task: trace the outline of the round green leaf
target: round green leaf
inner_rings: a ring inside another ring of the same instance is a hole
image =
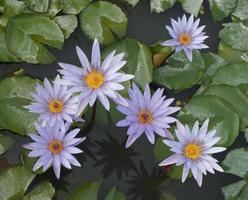
[[[49,0],[41,0],[43,1],[37,0],[24,0],[24,1],[28,7],[32,10],[36,12],[47,12],[48,10],[49,4]]]
[[[61,49],[64,41],[64,37],[62,32],[57,24],[52,20],[47,17],[39,15],[31,14],[21,14],[11,18],[8,22],[6,32],[6,44],[9,51],[10,51],[19,58],[26,62],[31,63],[44,63],[42,64],[50,63],[55,59],[50,52],[44,47],[40,44],[46,44],[53,47],[59,48]]]
[[[238,199],[238,197],[241,191],[245,186],[247,183],[243,180],[238,182],[237,182],[223,187],[222,189],[223,195],[224,193],[225,200],[233,200]],[[248,196],[247,197],[248,199]]]
[[[176,2],[176,0],[150,0],[150,8],[152,12],[154,12],[159,13],[164,11],[172,7],[173,7]]]
[[[192,14],[193,14],[196,18],[202,6],[203,0],[179,0],[182,4],[183,8],[187,13]]]
[[[124,0],[134,7],[139,1],[140,0]]]
[[[178,116],[181,122],[186,123],[193,124],[196,120],[203,121],[208,118],[210,118],[210,124],[209,129],[216,129],[216,134],[221,137],[219,145],[224,146],[228,146],[232,144],[235,140],[239,133],[239,116],[235,113],[229,108],[230,104],[220,98],[216,96],[204,95],[199,95],[192,98],[190,102],[181,110]]]
[[[248,18],[248,1],[246,0],[238,0],[238,3],[236,8],[235,9],[235,10],[232,15],[240,19],[241,20],[247,20]]]
[[[114,188],[110,190],[107,194],[105,198],[105,200],[125,200],[125,198],[124,194],[119,191],[115,188]]]
[[[12,197],[18,194],[18,196],[22,194],[23,195],[34,178],[36,176],[31,173],[23,166],[17,166],[8,169],[0,174],[0,189],[1,187],[0,198],[2,200],[8,200]]]
[[[67,14],[77,14],[89,4],[92,0],[63,0],[63,7],[64,7],[63,11]]]
[[[127,27],[127,18],[126,16],[119,7],[111,3],[103,1],[99,1],[99,2],[92,3],[84,9],[80,17],[81,25],[81,27],[85,34],[89,36],[92,40],[96,38],[100,41],[99,42],[106,45],[112,43],[118,39],[124,37]]]
[[[0,134],[0,155],[1,155],[7,151],[13,146],[14,142],[12,139],[12,138],[9,137],[2,134]]]

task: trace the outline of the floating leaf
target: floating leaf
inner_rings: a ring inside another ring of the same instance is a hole
[[[25,3],[21,1],[17,0],[2,0],[0,3],[1,3],[4,9],[3,11],[3,15],[1,12],[0,19],[0,25],[4,27],[6,26],[8,21],[10,18],[23,12],[27,9]]]
[[[176,53],[171,56],[168,60],[168,65],[158,68],[154,71],[154,73],[153,77],[155,82],[164,86],[170,89],[176,90],[180,90],[188,88],[199,82],[203,74],[205,66],[205,62],[201,55],[198,51],[194,51],[193,54],[193,61],[189,62],[183,52]]]
[[[224,193],[225,200],[233,200],[238,199],[238,195],[239,195],[241,191],[247,183],[243,180],[238,182],[237,182],[223,187],[222,189],[223,195]]]
[[[124,194],[119,191],[115,188],[111,189],[108,193],[105,198],[105,200],[125,200],[125,198]]]
[[[52,184],[46,181],[46,182],[41,183],[37,186],[30,192],[26,195],[24,197],[22,200],[51,200],[53,197],[55,193],[55,189],[53,188]]]
[[[14,142],[11,138],[2,134],[0,134],[0,155],[1,155],[7,151],[13,146]]]
[[[236,64],[230,64],[223,67],[213,76],[213,79],[212,84],[218,85],[220,84],[224,84],[232,86],[237,86],[241,84],[248,84],[248,76],[247,78],[248,70],[248,63],[238,63]]]
[[[239,133],[239,116],[235,113],[228,107],[230,106],[227,102],[216,96],[206,95],[199,95],[192,98],[190,102],[180,111],[179,116],[180,121],[184,123],[188,123],[193,124],[196,120],[203,121],[208,118],[210,118],[210,125],[209,129],[216,129],[216,134],[221,137],[219,145],[224,146],[228,146],[232,144],[235,140]]]
[[[34,175],[28,171],[25,167],[21,166],[17,166],[8,169],[0,174],[0,189],[1,187],[0,198],[2,200],[8,200],[14,196],[18,195],[19,196],[23,196],[23,195],[34,178],[36,176]]]
[[[239,51],[234,49],[230,46],[228,45],[223,41],[222,40],[219,44],[218,51],[218,53],[222,58],[231,63],[234,63],[243,62],[242,56],[243,56],[245,52]]]
[[[65,39],[69,38],[70,34],[74,31],[77,26],[77,19],[75,15],[61,15],[63,16],[58,16],[54,18],[55,22],[59,25],[62,30],[64,34]]]
[[[234,8],[235,8],[237,0],[209,0],[210,5],[211,13],[214,19],[219,21],[230,15]]]
[[[236,23],[233,23],[225,24],[225,28],[223,29],[219,32],[219,36],[226,44],[230,46],[234,49],[242,51],[248,51],[248,38],[247,36],[248,28],[244,23],[240,22]]]
[[[238,200],[247,200],[248,198],[248,185],[246,185],[241,192],[239,196]]]
[[[63,3],[62,5],[61,0],[50,0],[49,8],[48,9],[47,13],[45,13],[46,16],[53,17],[59,13],[63,8]]]
[[[1,30],[0,31],[0,62],[20,62],[20,60],[14,55],[10,52],[9,51],[6,46],[5,36],[5,32]]]
[[[176,1],[177,0],[150,0],[150,7],[151,11],[153,11],[157,13],[163,12],[164,11],[174,6],[174,5]]]
[[[196,18],[202,6],[203,0],[179,0],[182,4],[184,10],[188,13],[193,14]]]
[[[140,0],[124,0],[134,7],[139,1]]]
[[[152,55],[150,50],[146,45],[142,44],[136,40],[134,39],[126,38],[124,39],[119,41],[111,45],[104,49],[103,53],[103,57],[104,57],[112,51],[115,50],[119,53],[125,53],[125,57],[124,58],[127,62],[125,66],[122,69],[125,73],[132,74],[136,77],[133,79],[140,87],[144,88],[146,84],[152,81],[152,74],[153,70],[152,59]]]
[[[203,92],[207,95],[212,95],[217,96],[228,102],[231,106],[232,110],[238,114],[239,114],[241,121],[241,128],[245,128],[248,124],[248,98],[239,88],[232,86],[223,85],[220,85],[216,86],[212,86]]]
[[[228,173],[236,175],[240,177],[245,178],[246,175],[248,171],[248,154],[247,149],[241,148],[230,151],[229,153],[228,153],[225,159],[222,163],[225,169],[225,172]]]
[[[241,20],[247,20],[248,18],[248,1],[246,0],[238,0],[237,7],[236,6],[234,13],[233,11],[232,15],[240,19]]]
[[[100,186],[101,182],[100,181],[98,182],[87,182],[80,186],[73,192],[71,194],[68,200],[80,200],[78,199],[97,200],[98,194],[98,193]]]
[[[1,112],[0,119],[0,129],[7,129],[20,134],[25,135],[34,130],[34,126],[33,125],[36,119],[37,119],[37,115],[29,113],[27,109],[23,108],[23,106],[29,104],[32,98],[30,94],[34,89],[34,85],[39,81],[29,77],[21,76],[15,76],[11,77],[7,77],[0,81],[0,108]]]
[[[127,27],[127,18],[126,16],[119,7],[111,3],[102,1],[92,3],[84,9],[80,17],[81,25],[81,27],[85,34],[89,36],[92,40],[96,38],[100,41],[99,42],[106,45],[115,42],[118,38],[122,38],[125,35]]]
[[[67,14],[77,14],[89,4],[92,0],[63,0],[63,7],[64,7],[63,11]]]
[[[26,62],[31,63],[43,63],[41,64],[51,63],[54,59],[51,53],[40,44],[44,44],[61,49],[64,41],[64,37],[62,32],[57,24],[52,20],[47,17],[39,15],[31,14],[20,14],[10,19],[7,26],[6,33],[6,44],[8,49],[19,58]]]
[[[43,13],[48,11],[49,4],[49,0],[41,0],[43,1],[37,0],[24,0],[24,1],[28,7],[32,10],[36,12],[43,12]]]

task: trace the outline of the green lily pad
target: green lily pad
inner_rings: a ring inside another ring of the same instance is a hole
[[[0,155],[1,155],[7,151],[13,146],[14,142],[12,139],[12,138],[9,137],[2,134],[0,134]]]
[[[151,82],[152,80],[153,67],[152,60],[152,55],[150,50],[146,45],[142,44],[136,40],[134,39],[126,38],[124,39],[119,41],[111,45],[104,49],[103,53],[103,57],[105,57],[111,52],[116,49],[117,53],[125,53],[125,57],[124,58],[127,62],[125,66],[122,69],[125,73],[132,74],[136,77],[132,80],[136,83],[141,87],[144,88],[146,84]]]
[[[106,45],[114,42],[118,39],[124,37],[126,32],[127,26],[127,17],[119,7],[111,3],[103,1],[97,1],[99,2],[92,3],[83,10],[80,17],[81,25],[81,27],[84,33],[92,40],[96,38],[100,41],[99,42]]]
[[[14,76],[12,77],[7,77],[0,81],[0,108],[1,112],[0,119],[0,129],[7,129],[22,135],[26,135],[34,130],[34,123],[37,119],[37,115],[28,112],[23,106],[30,104],[32,98],[30,93],[34,91],[34,85],[40,81],[24,76]]]
[[[220,21],[231,14],[231,13],[236,6],[236,4],[237,0],[209,0],[212,17],[214,18],[214,20]]]
[[[11,18],[8,22],[6,30],[6,43],[8,50],[12,52],[15,56],[26,62],[35,64],[40,63],[45,64],[50,63],[54,60],[54,56],[44,47],[40,44],[45,44],[53,47],[61,49],[64,41],[64,36],[58,25],[52,20],[47,17],[39,15],[33,14],[21,14]]]
[[[24,0],[24,1],[28,7],[32,10],[36,12],[40,12],[43,13],[48,11],[49,4],[49,0],[41,0],[43,1],[37,0]]]
[[[248,1],[246,0],[238,0],[237,7],[236,6],[234,13],[233,11],[232,15],[240,19],[241,20],[247,20],[248,18]]]
[[[124,0],[134,7],[139,1],[140,0]]]
[[[224,168],[226,173],[228,173],[239,176],[240,177],[245,178],[246,175],[248,171],[248,154],[247,149],[241,148],[230,151],[229,153],[228,153],[225,159],[222,163],[222,165]]]
[[[194,51],[193,54],[193,61],[189,62],[183,52],[176,53],[171,56],[168,60],[168,65],[162,66],[164,67],[157,68],[154,72],[153,78],[155,82],[164,86],[170,89],[177,90],[181,90],[192,87],[192,86],[200,81],[204,71],[205,66],[205,62],[199,51]]]
[[[77,200],[81,199],[96,200],[98,199],[98,193],[100,186],[101,182],[91,182],[89,181],[80,186],[73,192],[71,193],[69,199],[67,200]]]
[[[224,193],[225,200],[233,200],[238,199],[238,197],[240,193],[247,183],[243,180],[237,182],[223,187],[222,189],[223,195]]]
[[[52,200],[53,197],[55,193],[55,189],[53,188],[52,184],[46,181],[46,182],[41,183],[37,186],[30,192],[26,195],[24,196],[23,200]]]
[[[63,0],[63,7],[64,7],[63,11],[67,14],[78,14],[82,10],[91,2],[93,1],[91,0]]]
[[[248,51],[248,41],[247,32],[248,28],[244,23],[240,22],[232,23],[225,24],[225,28],[223,29],[219,32],[219,36],[226,44],[230,46],[234,49],[241,51]]]
[[[203,2],[203,0],[179,0],[182,4],[183,8],[187,13],[192,14],[196,17],[197,17],[200,10],[202,6]]]
[[[1,200],[8,200],[14,196],[18,195],[19,196],[23,196],[23,195],[34,178],[36,176],[31,173],[23,166],[18,166],[7,169],[0,174],[0,186],[1,190],[0,197]]]
[[[105,200],[125,200],[125,198],[124,194],[119,191],[115,188],[114,188],[110,190],[107,194],[105,198]]]
[[[151,11],[158,13],[162,12],[172,7],[173,7],[176,2],[176,0],[150,0],[150,7]]]
[[[63,16],[58,16],[54,18],[54,20],[59,26],[63,32],[64,34],[65,39],[69,38],[70,34],[74,31],[77,26],[77,19],[75,15],[61,15]]]
[[[203,121],[208,118],[210,118],[210,124],[209,129],[216,129],[216,134],[221,137],[219,145],[224,146],[230,146],[235,140],[239,133],[239,115],[234,112],[230,109],[230,104],[227,102],[216,96],[208,95],[198,95],[193,97],[189,103],[181,110],[178,116],[181,122],[186,123],[193,124],[196,120]]]

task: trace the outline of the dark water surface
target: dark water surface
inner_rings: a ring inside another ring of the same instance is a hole
[[[87,140],[79,146],[86,152],[83,154],[78,154],[77,157],[82,164],[82,168],[74,168],[70,171],[62,169],[61,180],[57,181],[53,173],[52,169],[35,179],[34,185],[40,181],[45,179],[49,179],[55,187],[57,191],[56,200],[64,200],[68,193],[88,180],[97,180],[102,179],[102,184],[100,192],[99,200],[102,200],[108,190],[115,186],[126,194],[126,199],[143,200],[158,200],[159,193],[160,191],[169,193],[175,196],[177,200],[220,200],[224,199],[220,188],[237,180],[234,176],[223,174],[209,175],[203,179],[203,185],[200,189],[193,179],[188,179],[185,184],[181,184],[180,180],[174,180],[167,178],[164,170],[158,167],[153,155],[153,147],[144,136],[140,138],[128,149],[123,148],[126,140],[126,128],[118,128],[113,125],[106,127],[102,127],[94,125],[89,127],[85,130],[80,131],[82,135],[87,135]],[[140,41],[146,44],[152,44],[163,38],[169,37],[164,25],[170,25],[170,18],[182,17],[183,12],[179,3],[171,9],[161,14],[150,13],[149,8],[148,0],[141,0],[135,8],[128,6],[122,6],[129,19],[128,31],[127,35]],[[79,64],[74,47],[78,45],[85,51],[87,55],[90,55],[92,42],[78,28],[65,43],[63,51],[56,50],[52,50],[58,61],[75,64]],[[48,77],[53,78],[57,73],[58,65],[54,63],[47,65],[17,64],[1,64],[0,69],[0,77],[17,67],[23,67],[26,74],[40,78]],[[207,10],[204,15],[201,15],[201,24],[207,25],[205,30],[210,37],[206,42],[210,47],[209,51],[216,52],[219,40],[218,33],[222,28],[221,23],[215,23]],[[19,164],[19,154],[21,150],[21,145],[27,142],[28,139],[6,131],[4,132],[15,139],[16,145],[4,155],[10,165]],[[171,92],[165,91],[170,95],[182,100],[191,96],[194,90],[190,90],[174,96]],[[233,147],[241,146],[244,142],[244,138],[240,136]],[[227,152],[217,155],[217,159],[224,159]]]

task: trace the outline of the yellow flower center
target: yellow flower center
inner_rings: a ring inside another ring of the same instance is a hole
[[[184,45],[189,45],[191,41],[191,39],[189,35],[183,33],[181,34],[179,39],[181,44]]]
[[[63,103],[61,101],[57,100],[54,100],[50,102],[49,105],[49,110],[54,113],[58,113],[62,111],[63,107]]]
[[[57,140],[52,140],[48,145],[48,150],[53,154],[59,154],[63,149],[63,145],[61,141]]]
[[[144,111],[139,112],[138,117],[139,122],[143,124],[148,124],[152,122],[153,118],[152,113],[149,111],[145,109],[146,110],[142,110]]]
[[[104,82],[104,75],[96,70],[93,71],[86,76],[85,81],[88,87],[89,87],[93,89],[98,89]]]
[[[185,147],[184,152],[185,156],[190,159],[194,160],[198,158],[199,158],[201,151],[201,149],[198,145],[194,144],[189,144]]]

